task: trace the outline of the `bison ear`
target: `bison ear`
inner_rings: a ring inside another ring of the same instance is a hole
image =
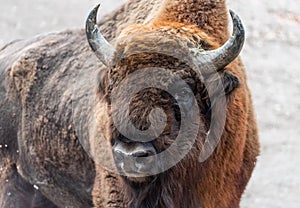
[[[212,99],[219,96],[224,93],[226,94],[224,95],[229,95],[233,90],[239,86],[239,79],[234,75],[230,72],[225,70],[221,70],[223,71],[220,71],[216,74],[212,74],[205,78],[205,86],[207,91],[209,91],[210,92],[203,97],[206,97],[207,99],[208,94],[212,97],[209,99]]]
[[[98,74],[97,81],[98,85],[98,89],[100,93],[105,94],[106,94],[105,90],[106,92],[107,76],[107,70],[100,70]]]
[[[239,86],[239,79],[234,75],[230,72],[225,70],[222,70],[215,74],[210,75],[210,77],[206,78],[205,85],[205,90],[203,90],[201,95],[205,106],[206,115],[208,120],[210,121],[211,117],[211,113],[212,105],[213,105],[217,102],[218,98],[218,97],[223,95],[228,96],[235,89]]]
[[[233,90],[239,86],[239,79],[234,75],[232,73],[228,71],[224,71],[221,79],[222,79],[223,86],[225,94],[226,95],[230,94]]]

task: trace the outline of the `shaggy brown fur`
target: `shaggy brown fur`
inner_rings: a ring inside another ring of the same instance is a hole
[[[175,22],[182,23],[186,25],[194,25],[211,36],[215,38],[218,43],[224,43],[228,38],[228,9],[227,11],[225,0],[217,0],[213,1],[201,0],[187,0],[183,2],[179,0],[165,0],[163,6],[155,17],[154,22],[158,21]]]
[[[246,84],[246,78],[243,66],[239,58],[224,69],[225,76],[229,72],[235,75],[239,81],[239,87],[228,96],[226,125],[219,145],[210,158],[201,164],[197,160],[204,136],[205,126],[200,127],[199,139],[194,148],[180,164],[159,175],[150,183],[140,184],[124,179],[125,195],[130,207],[231,207],[238,207],[240,199],[254,167],[259,148],[255,121],[253,115],[251,97]],[[163,50],[167,50],[163,42],[170,44],[170,38],[176,36],[183,40],[189,40],[190,44],[200,45],[203,49],[207,50],[219,47],[228,39],[228,28],[227,10],[224,1],[188,1],[184,3],[177,1],[165,1],[160,10],[145,24],[140,24],[131,26],[122,31],[120,37],[126,40],[116,43],[116,49],[119,54],[125,56],[135,50],[151,51],[151,44],[161,45]],[[170,60],[161,55],[142,54],[131,56],[126,60],[122,61],[109,72],[110,76],[111,88],[131,72],[141,67],[158,66],[176,70],[181,69],[185,74],[188,70],[180,64],[176,64],[176,60]],[[142,130],[147,123],[142,121],[147,118],[137,116],[148,110],[149,102],[142,102],[142,98],[139,98],[132,113],[134,118],[139,117],[137,126]],[[224,79],[222,83],[229,84],[230,93],[237,86],[232,86],[231,80],[227,83]],[[98,199],[101,194],[94,187],[94,196]],[[151,40],[145,38],[148,34],[159,37]],[[162,136],[156,140],[168,143],[167,139]],[[211,89],[216,91],[216,85],[212,84]],[[130,36],[131,40],[127,42],[127,36]],[[139,105],[140,113],[135,109]],[[156,143],[155,147],[159,149],[160,145]],[[100,207],[106,205],[94,203]],[[196,75],[189,75],[194,79]],[[198,93],[204,89],[198,89]],[[198,100],[200,104],[204,100]]]
[[[211,79],[212,90],[216,90],[219,82],[228,83],[227,112],[226,126],[219,145],[212,156],[202,164],[195,159],[202,146],[201,139],[187,156],[175,167],[153,178],[153,183],[136,184],[104,169],[103,167],[95,165],[95,161],[106,157],[101,150],[103,137],[112,140],[109,115],[109,106],[102,93],[95,90],[97,83],[90,81],[106,68],[93,55],[86,42],[84,30],[50,34],[9,44],[0,50],[0,146],[0,207],[79,207],[182,207],[227,208],[238,207],[239,201],[253,170],[258,152],[258,139],[250,92],[247,87],[244,67],[240,59],[234,60],[221,74],[222,80]],[[228,25],[227,11],[224,0],[213,1],[207,0],[166,1],[152,0],[131,0],[100,22],[100,30],[108,40],[118,44],[121,37],[142,33],[165,34],[166,41],[169,37],[177,36],[181,43],[201,44],[204,49],[217,48],[228,39],[227,23]],[[193,72],[180,61],[170,57],[159,58],[156,54],[142,54],[126,59],[110,71],[116,72],[114,80],[122,79],[137,64],[163,66],[175,72],[178,66],[183,67],[178,72],[181,76],[195,79]],[[207,95],[200,78],[196,78],[197,84],[196,94],[202,114],[201,118],[206,125],[199,127],[199,138],[203,138],[207,125],[205,113],[208,109],[204,99]],[[93,135],[90,130],[94,128],[94,112],[102,112],[97,115],[101,125],[101,134]],[[144,108],[144,101],[136,97],[141,109],[136,109],[138,115]],[[135,122],[140,127],[146,125],[142,117]],[[165,148],[160,142],[170,139],[162,136],[156,145]],[[131,48],[125,49],[119,44],[119,50],[125,52]],[[236,76],[240,82],[237,89],[237,80],[231,79]],[[104,91],[107,83],[103,81]],[[170,116],[170,121],[174,121],[174,117]],[[81,125],[80,131],[75,127]],[[172,110],[166,106],[167,112]]]

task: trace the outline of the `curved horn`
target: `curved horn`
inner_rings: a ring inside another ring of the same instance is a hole
[[[201,67],[206,66],[208,67],[204,70],[204,74],[210,74],[217,71],[221,70],[226,66],[232,62],[240,53],[243,47],[245,39],[245,33],[243,25],[239,17],[231,10],[230,9],[230,14],[232,18],[233,22],[233,33],[229,40],[222,46],[219,48],[214,50],[208,51],[203,52],[205,53],[201,53],[196,57],[197,63],[201,62]]]
[[[108,66],[111,61],[115,51],[114,47],[110,44],[108,42],[99,31],[97,24],[97,14],[100,4],[98,4],[90,13],[86,21],[86,35],[90,46],[96,55],[100,60],[101,62],[107,66]]]

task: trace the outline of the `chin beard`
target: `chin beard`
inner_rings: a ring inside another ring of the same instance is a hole
[[[202,206],[199,203],[198,195],[196,190],[197,186],[195,180],[192,175],[188,174],[184,177],[180,175],[180,171],[175,169],[171,169],[155,176],[143,177],[143,178],[123,176],[124,186],[125,201],[128,207],[129,208],[167,208],[177,208],[182,207],[183,203],[187,207],[194,208],[198,208]]]
[[[156,176],[147,176],[143,177],[131,176],[123,176],[123,179],[127,185],[132,186],[133,188],[138,186],[150,184],[154,182],[158,177]]]
[[[168,207],[173,208],[173,204],[170,194],[169,196],[165,188],[169,187],[166,186],[162,180],[162,174],[159,175],[140,178],[132,177],[128,177],[124,176],[124,181],[126,185],[126,200],[129,208],[151,208],[155,207],[157,208]]]

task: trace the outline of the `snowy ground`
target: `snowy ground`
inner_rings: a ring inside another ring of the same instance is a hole
[[[260,158],[241,205],[242,208],[300,208],[300,139],[297,135],[300,135],[300,70],[299,66],[300,56],[300,0],[253,0],[249,1],[243,0],[228,0],[229,8],[233,9],[241,16],[247,29],[247,42],[242,54],[247,68],[249,83],[252,90],[260,129],[260,135],[262,148]],[[27,38],[40,33],[61,30],[68,28],[74,28],[83,27],[86,15],[89,11],[98,1],[94,0],[89,0],[85,2],[73,0],[53,0],[49,1],[43,0],[32,0],[28,1],[16,0],[0,0],[0,46],[16,38]],[[108,12],[125,0],[102,0],[102,13]]]
[[[259,162],[244,198],[242,205],[245,208],[253,208],[257,207],[266,208],[296,208],[300,207],[300,142],[299,138],[300,130],[299,126],[300,122],[300,78],[300,69],[298,64],[300,57],[300,0],[277,0],[273,1],[263,0],[241,1],[231,0],[229,5],[237,11],[241,16],[246,24],[248,37],[246,46],[243,55],[244,60],[248,70],[249,83],[253,93],[260,129],[260,135],[262,147]]]

